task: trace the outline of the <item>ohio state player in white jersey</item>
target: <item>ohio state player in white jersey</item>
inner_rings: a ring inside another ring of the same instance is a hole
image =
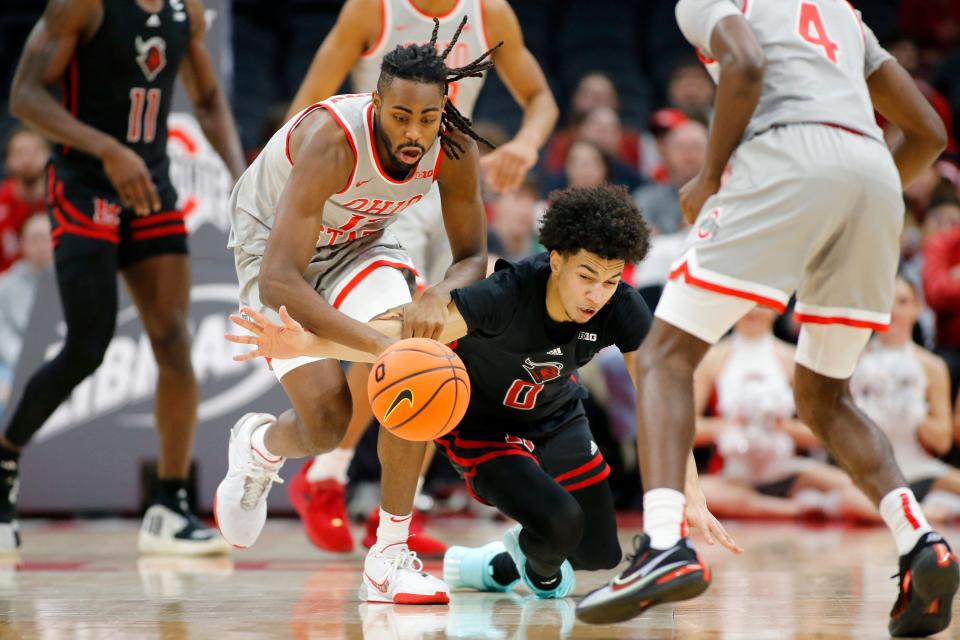
[[[659,302],[652,330],[637,355],[638,451],[643,478],[645,532],[629,567],[605,586],[588,594],[578,606],[578,615],[588,622],[607,623],[631,618],[652,605],[695,597],[709,586],[711,574],[684,537],[683,464],[694,436],[693,373],[709,347],[757,303],[782,311],[790,296],[796,294],[795,318],[803,324],[797,348],[794,391],[797,413],[879,511],[893,534],[900,557],[900,589],[889,623],[890,635],[927,636],[949,626],[953,598],[960,582],[957,561],[943,537],[931,530],[892,455],[890,444],[880,429],[855,408],[848,382],[872,330],[884,331],[889,324],[903,215],[902,188],[930,166],[945,146],[945,127],[904,69],[882,48],[856,11],[844,0],[679,0],[675,10],[682,33],[699,51],[719,84],[706,161],[699,175],[680,190],[681,209],[693,228]],[[904,133],[888,150],[874,121],[873,107]],[[729,175],[722,185],[720,178],[729,164]]]
[[[451,291],[482,278],[486,269],[485,226],[479,190],[477,136],[446,102],[447,83],[492,66],[480,58],[461,69],[449,69],[432,43],[397,48],[385,57],[377,91],[372,94],[336,96],[302,111],[277,132],[237,184],[231,197],[231,245],[235,253],[241,303],[277,319],[289,309],[313,332],[374,356],[393,342],[364,323],[390,309],[403,316],[403,336],[438,337],[445,320]],[[244,415],[231,430],[228,473],[217,489],[214,512],[225,540],[244,548],[255,542],[266,520],[266,497],[285,459],[306,457],[334,449],[342,438],[351,415],[349,388],[338,361],[305,357],[274,361],[272,367],[294,407],[278,417],[260,413]],[[447,603],[449,591],[443,582],[422,572],[422,563],[407,545],[413,499],[426,444],[402,440],[385,431],[380,434],[378,449],[383,470],[379,524],[375,542],[366,558],[360,592],[361,600],[402,604]],[[444,279],[412,303],[405,273],[413,270],[408,256],[387,227],[430,190],[434,182],[439,186],[447,232],[455,260]]]
[[[291,116],[309,105],[328,97],[339,88],[350,72],[353,91],[374,91],[384,55],[399,45],[430,40],[435,18],[439,21],[438,46],[446,47],[463,17],[469,19],[448,57],[448,64],[456,66],[473,59],[498,42],[504,43],[492,53],[498,74],[523,110],[523,125],[513,138],[480,160],[488,185],[500,192],[518,187],[536,162],[538,151],[547,140],[557,122],[558,110],[541,69],[525,46],[517,19],[506,0],[347,0],[333,29],[324,40],[288,112]],[[355,363],[347,375],[354,401],[352,424],[339,448],[308,463],[287,487],[311,541],[326,551],[347,552],[353,549],[353,539],[345,524],[344,485],[354,448],[372,419],[365,392],[369,366]],[[439,281],[451,263],[450,249],[445,236],[438,189],[434,188],[418,203],[405,211],[392,228],[418,269],[420,286]],[[449,95],[460,112],[470,119],[484,79],[473,78],[451,84]],[[422,532],[419,512],[415,513],[413,526],[417,533],[409,544],[422,555],[442,555],[446,546]],[[377,524],[374,511],[364,541],[370,544]]]

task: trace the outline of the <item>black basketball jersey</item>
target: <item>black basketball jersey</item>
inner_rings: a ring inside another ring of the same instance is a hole
[[[624,353],[636,351],[652,324],[651,313],[637,291],[621,281],[609,302],[586,323],[558,323],[549,317],[546,307],[547,284],[550,274],[549,253],[542,253],[514,264],[500,260],[495,273],[480,283],[453,291],[452,297],[468,328],[468,335],[458,341],[455,350],[464,362],[471,379],[470,413],[491,416],[491,426],[508,421],[519,436],[543,431],[543,423],[564,415],[586,395],[576,379],[576,370],[588,362],[604,347],[615,345]]]
[[[158,13],[150,13],[141,8],[135,0],[103,0],[103,17],[101,25],[89,41],[79,45],[64,74],[61,85],[63,105],[79,120],[115,138],[139,154],[148,166],[155,181],[168,180],[167,125],[175,79],[190,39],[190,21],[184,0],[166,0]],[[59,169],[80,169],[102,171],[102,164],[95,158],[64,145],[57,145],[54,156]]]

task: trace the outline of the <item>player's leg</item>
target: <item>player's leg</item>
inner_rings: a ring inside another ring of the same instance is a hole
[[[800,516],[803,512],[802,506],[793,499],[764,495],[752,488],[726,478],[710,475],[700,477],[701,488],[711,511],[717,518],[785,518],[790,519]]]
[[[49,171],[48,194],[55,246],[55,270],[66,329],[63,345],[56,356],[39,367],[28,381],[12,412],[0,442],[0,549],[14,549],[20,545],[15,505],[17,492],[19,454],[33,436],[80,382],[98,368],[114,333],[118,301],[116,280],[118,232],[115,226],[93,223],[95,200],[103,194],[69,179],[64,183],[51,167]]]
[[[56,356],[38,368],[24,387],[22,396],[12,412],[0,444],[0,549],[15,549],[20,544],[16,510],[19,456],[33,436],[80,382],[95,371],[101,362],[114,332],[117,311],[116,258],[114,246],[106,243],[102,251],[82,255],[64,256],[60,247],[73,244],[62,236],[56,252],[62,256],[56,263],[56,274],[67,332],[62,347]]]
[[[482,566],[482,583],[458,581],[453,584],[488,590],[504,590],[512,588],[519,578],[540,598],[566,597],[575,586],[573,568],[568,559],[576,550],[582,538],[584,527],[584,512],[577,500],[542,469],[531,455],[500,455],[475,466],[469,479],[469,485],[475,495],[519,523],[504,536],[503,544],[495,543],[477,549],[451,548],[445,556],[445,575],[456,574],[462,578],[470,574],[478,574],[477,568],[469,569],[471,564]]]
[[[366,389],[366,380],[371,366],[365,363],[352,363],[345,374],[351,398],[351,415],[345,435],[339,444],[332,450],[309,459],[291,479],[288,489],[288,495],[303,523],[306,534],[312,543],[322,550],[346,554],[354,549],[354,543],[348,524],[345,500],[347,474],[357,443],[373,420]]]

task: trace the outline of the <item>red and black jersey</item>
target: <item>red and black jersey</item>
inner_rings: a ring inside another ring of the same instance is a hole
[[[471,379],[470,415],[489,417],[491,427],[526,437],[533,437],[553,430],[556,422],[574,408],[586,394],[575,378],[576,370],[587,363],[604,347],[615,345],[624,353],[636,351],[652,324],[652,315],[637,291],[622,281],[608,303],[586,323],[556,322],[549,317],[546,308],[547,284],[550,275],[549,254],[545,252],[514,264],[500,259],[495,273],[479,283],[452,291],[452,298],[467,324],[468,335],[458,341],[455,350],[464,362]]]
[[[61,84],[64,107],[81,121],[112,136],[139,154],[148,166],[155,181],[168,181],[167,125],[176,75],[190,39],[190,21],[184,0],[166,0],[159,12],[151,13],[141,8],[135,0],[103,0],[103,16],[101,25],[90,40],[77,46],[75,54],[66,69]],[[64,145],[56,145],[54,157],[59,173],[75,169],[102,172],[102,165],[97,159]]]

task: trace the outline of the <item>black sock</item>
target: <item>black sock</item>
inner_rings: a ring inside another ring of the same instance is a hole
[[[497,584],[504,586],[508,586],[520,577],[512,557],[506,552],[502,552],[493,558],[491,565],[493,569],[492,577]]]
[[[9,461],[18,462],[20,456],[20,452],[14,450],[0,443],[0,461]]]
[[[157,479],[154,497],[154,502],[162,505],[179,512],[189,510],[188,501],[188,497],[186,489],[186,481],[182,479]]]
[[[559,569],[553,576],[545,577],[538,574],[532,569],[529,563],[526,564],[526,572],[527,576],[535,586],[543,590],[550,590],[559,586],[561,575]]]

